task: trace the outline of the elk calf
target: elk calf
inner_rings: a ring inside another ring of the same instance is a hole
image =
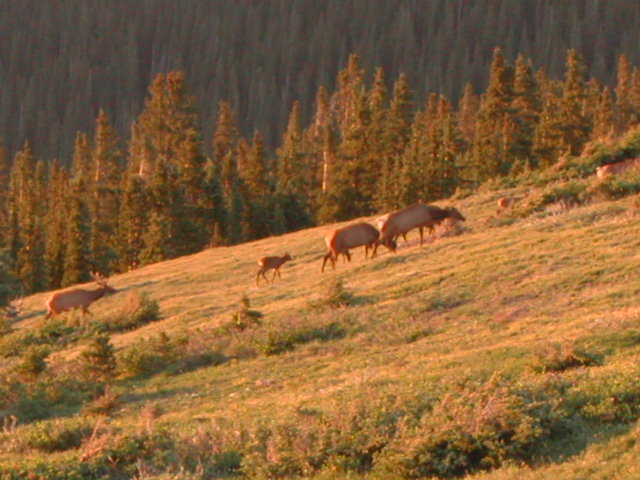
[[[96,272],[91,272],[91,275],[98,285],[98,288],[91,290],[76,288],[54,293],[47,298],[46,303],[47,311],[46,320],[60,313],[78,308],[82,310],[82,323],[84,326],[84,317],[86,313],[91,313],[88,309],[92,303],[106,295],[114,294],[118,291],[107,284],[108,278]]]
[[[272,278],[272,282],[275,278],[276,274],[281,278],[281,275],[279,270],[282,265],[286,262],[293,259],[287,252],[282,256],[271,256],[263,257],[258,260],[258,265],[261,267],[256,276],[256,285],[259,285],[259,279],[261,275],[268,284],[269,282],[265,274],[265,273],[273,268],[274,272]]]

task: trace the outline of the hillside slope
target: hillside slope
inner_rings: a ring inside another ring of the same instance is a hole
[[[161,478],[161,472],[185,471],[198,478],[245,474],[249,478],[318,477],[413,478],[417,476],[492,478],[640,478],[634,459],[640,452],[638,444],[640,329],[639,321],[640,221],[635,197],[568,208],[557,205],[527,216],[496,215],[496,199],[503,195],[531,195],[523,186],[509,191],[488,191],[451,201],[467,218],[466,226],[455,235],[442,236],[419,247],[417,231],[393,255],[386,251],[370,262],[357,250],[350,265],[339,262],[335,271],[320,274],[324,235],[336,225],[315,228],[232,247],[217,248],[113,277],[110,283],[121,291],[94,304],[92,322],[107,320],[134,291],[158,302],[162,319],[110,337],[118,353],[151,347],[160,333],[187,343],[193,351],[219,353],[221,361],[133,377],[122,374],[111,386],[122,403],[97,430],[109,443],[130,436],[171,432],[172,448],[155,446],[156,453],[123,454],[118,466],[106,467],[115,447],[105,447],[77,468],[77,458],[87,454],[91,428],[79,446],[48,454],[27,441],[13,440],[0,449],[0,471],[18,473],[34,469],[69,479],[85,466],[97,479],[132,471],[141,478]],[[293,257],[273,284],[256,286],[257,258],[288,251]],[[26,298],[16,332],[42,329],[46,293]],[[64,419],[21,423],[9,432],[15,440],[83,416],[79,407],[51,414]],[[225,330],[243,295],[264,315],[259,327]],[[88,337],[82,337],[51,355],[47,375],[64,371],[87,347]],[[349,308],[326,309],[327,289],[339,278],[352,297]],[[173,453],[158,459],[163,447]]]

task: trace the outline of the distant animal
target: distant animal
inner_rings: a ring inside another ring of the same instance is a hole
[[[269,281],[265,275],[266,272],[272,269],[274,270],[272,278],[272,282],[274,281],[276,274],[281,278],[280,269],[282,265],[288,261],[294,259],[287,252],[282,256],[269,256],[263,257],[258,260],[258,265],[261,267],[256,276],[256,285],[260,285],[259,284],[260,275],[264,278],[267,283],[269,283]]]
[[[520,197],[502,197],[498,199],[497,204],[498,206],[497,213],[500,213],[515,206],[521,199]]]
[[[392,213],[387,213],[377,218],[376,221],[378,226],[378,230],[382,231],[382,229],[384,225],[388,219],[391,214]],[[408,243],[407,238],[407,234],[406,232],[402,234],[401,234],[403,238],[405,243]],[[397,241],[397,236],[393,241]]]
[[[92,303],[106,295],[110,295],[116,293],[116,289],[108,285],[108,278],[96,272],[91,272],[92,277],[98,285],[98,289],[90,290],[79,288],[75,288],[54,293],[48,297],[46,301],[47,313],[45,318],[48,319],[60,313],[78,308],[82,310],[82,322],[84,325],[85,313],[91,313],[88,309]]]
[[[604,178],[611,175],[620,174],[640,167],[640,158],[633,159],[629,159],[622,161],[601,166],[596,170],[596,174],[598,178]]]
[[[333,231],[325,236],[325,242],[329,251],[324,257],[321,272],[324,272],[327,261],[331,261],[332,266],[335,270],[335,262],[340,254],[345,255],[350,262],[351,255],[349,249],[361,246],[365,246],[365,258],[368,258],[369,250],[373,248],[376,241],[379,237],[380,233],[375,227],[365,222],[359,222]]]
[[[420,233],[420,245],[423,245],[423,238],[424,228],[427,227],[432,235],[435,226],[447,218],[451,218],[455,220],[466,221],[465,217],[454,207],[441,208],[436,206],[419,203],[410,206],[392,213],[388,215],[388,217],[381,230],[380,236],[375,245],[373,253],[374,258],[377,253],[377,249],[379,245],[385,245],[393,251],[395,251],[395,244],[394,240],[399,236],[407,233],[414,228],[418,228]]]

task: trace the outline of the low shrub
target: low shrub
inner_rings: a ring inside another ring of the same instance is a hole
[[[404,479],[429,477],[444,478],[458,477],[479,471],[493,469],[511,461],[528,461],[534,456],[536,447],[549,435],[545,420],[539,416],[538,404],[529,402],[499,376],[494,376],[484,385],[462,385],[457,391],[450,391],[437,402],[432,410],[417,420],[408,418],[400,422],[397,433],[391,443],[377,458],[376,470],[392,472]]]
[[[158,302],[150,298],[147,293],[131,292],[126,298],[120,311],[100,321],[92,323],[91,328],[94,333],[106,333],[128,331],[139,327],[160,319],[160,307]]]
[[[181,349],[185,342],[184,340],[172,338],[163,331],[156,337],[143,339],[120,353],[117,357],[117,363],[119,367],[119,371],[126,376],[133,377],[157,373],[163,370],[173,362],[179,358]]]
[[[566,343],[551,342],[540,347],[533,352],[533,360],[530,365],[533,371],[540,373],[557,372],[576,367],[600,365],[602,360],[599,354],[591,353],[572,343],[564,342]]]
[[[12,444],[12,450],[21,452],[32,450],[48,453],[68,450],[78,448],[82,444],[83,440],[91,434],[93,427],[87,419],[79,418],[72,419],[58,419],[41,421],[23,428],[14,434]]]
[[[322,322],[315,325],[300,326],[292,328],[286,324],[279,327],[273,327],[267,332],[266,337],[258,338],[257,343],[258,350],[267,355],[274,355],[293,350],[296,345],[308,343],[316,340],[321,341],[327,341],[335,339],[342,338],[346,335],[346,327],[339,321],[332,320],[327,322]]]
[[[48,348],[40,346],[30,346],[23,355],[20,362],[16,365],[15,370],[18,374],[28,379],[32,379],[44,372],[47,366],[46,362],[46,358],[49,354]]]
[[[240,307],[231,317],[231,321],[226,324],[221,328],[226,329],[231,329],[241,331],[243,331],[248,328],[261,326],[262,322],[262,318],[264,315],[260,312],[256,310],[252,310],[251,307],[249,298],[245,295],[243,295],[240,301]]]
[[[567,404],[587,419],[609,423],[631,423],[637,421],[640,416],[640,368],[636,365],[632,365],[621,368],[610,369],[597,375],[591,375],[577,382],[567,393]]]

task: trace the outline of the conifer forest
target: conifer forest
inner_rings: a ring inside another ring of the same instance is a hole
[[[217,246],[229,245],[402,207],[420,200],[431,202],[474,189],[489,180],[549,167],[580,153],[588,142],[617,136],[640,122],[640,4],[635,0],[488,0],[346,0],[228,1],[110,0],[100,1],[0,0],[0,247],[0,299],[89,281],[92,270],[108,275]]]

